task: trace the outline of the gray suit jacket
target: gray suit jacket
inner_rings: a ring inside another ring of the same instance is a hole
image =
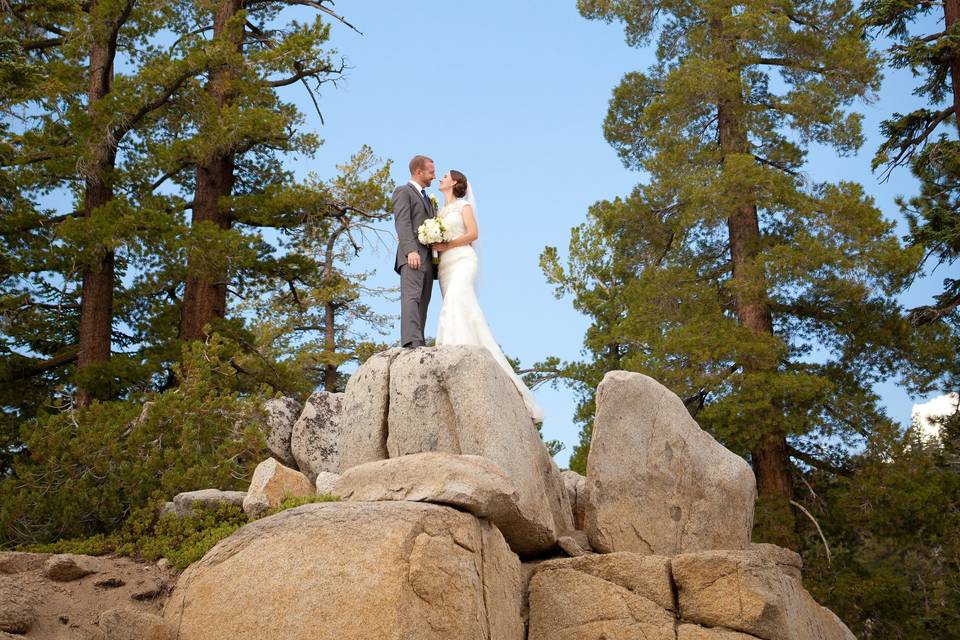
[[[429,207],[424,201],[421,194],[414,186],[407,182],[396,189],[393,194],[392,201],[392,206],[394,214],[394,221],[398,239],[398,245],[395,262],[395,271],[399,274],[402,266],[406,263],[407,253],[416,252],[420,254],[422,268],[436,278],[436,270],[432,263],[432,254],[429,247],[420,243],[417,236],[417,231],[422,223],[428,218],[435,216],[436,212],[431,203]]]

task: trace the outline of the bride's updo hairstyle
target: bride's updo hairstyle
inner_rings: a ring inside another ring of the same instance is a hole
[[[450,177],[454,180],[453,195],[458,198],[462,198],[466,195],[468,183],[465,175],[458,171],[454,170],[450,170]]]

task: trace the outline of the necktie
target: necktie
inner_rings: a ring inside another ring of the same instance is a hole
[[[429,199],[426,194],[425,189],[421,189],[421,193],[426,207],[428,212],[431,212],[432,210],[431,204]]]

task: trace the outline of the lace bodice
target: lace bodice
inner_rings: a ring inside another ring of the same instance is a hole
[[[450,240],[455,239],[465,234],[466,230],[462,215],[462,211],[463,207],[469,204],[466,199],[459,199],[443,207],[438,211],[437,216],[442,219],[447,230],[450,234]]]

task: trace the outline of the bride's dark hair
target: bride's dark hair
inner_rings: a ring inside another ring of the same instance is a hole
[[[458,171],[454,170],[450,170],[450,177],[454,180],[453,193],[455,197],[460,198],[464,197],[466,195],[468,183],[465,175]]]

